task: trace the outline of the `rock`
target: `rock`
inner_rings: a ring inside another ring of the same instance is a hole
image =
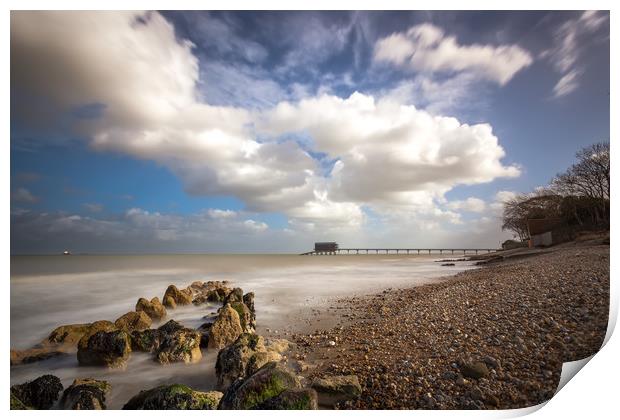
[[[273,351],[277,353],[282,354],[287,352],[291,350],[295,345],[289,341],[285,339],[277,339],[271,338],[266,340],[265,346],[268,351]]]
[[[52,331],[48,337],[40,343],[32,348],[24,350],[19,350],[11,349],[10,356],[10,364],[14,365],[32,363],[59,356],[66,355],[76,350],[76,346],[79,341],[91,328],[91,324],[72,324],[58,327]]]
[[[168,308],[171,309],[175,309],[177,305],[176,304],[175,299],[170,296],[165,296],[163,299],[163,305]]]
[[[208,302],[222,302],[231,293],[231,289],[225,286],[225,282],[215,281],[209,281],[205,283],[199,282],[195,282],[189,287],[193,292],[194,297],[192,302],[196,305],[199,305]]]
[[[15,365],[32,363],[68,354],[67,352],[57,350],[55,347],[43,347],[39,348],[35,348],[24,350],[10,350],[10,364]]]
[[[460,370],[463,376],[474,379],[479,379],[485,377],[490,373],[485,363],[477,361],[465,361],[467,362],[462,362],[460,366]]]
[[[484,363],[489,367],[496,370],[501,368],[501,363],[496,359],[490,356],[485,356],[483,360]]]
[[[185,328],[183,325],[178,322],[174,320],[170,320],[161,326],[157,329],[158,332],[166,334],[171,334],[175,332],[184,328]]]
[[[185,385],[174,384],[172,385],[165,385],[141,392],[129,400],[123,407],[124,410],[212,410],[216,409],[223,394],[217,391],[201,392],[193,390]]]
[[[243,332],[240,319],[238,312],[233,309],[230,304],[226,304],[221,310],[210,331],[209,335],[208,348],[221,349],[235,342],[236,340]]]
[[[271,362],[264,366],[251,376],[244,381],[238,380],[228,389],[222,398],[219,405],[218,409],[252,409],[260,407],[260,405],[290,389],[300,388],[299,382],[296,376],[284,367],[275,362]]]
[[[89,378],[83,379],[75,379],[73,383],[64,392],[60,402],[60,408],[68,410],[101,410],[106,409],[105,401],[107,395],[110,391],[111,387],[109,383],[105,381],[97,380]]]
[[[138,312],[131,311],[118,318],[114,323],[117,328],[130,332],[137,330],[139,331],[147,329],[151,326],[152,322],[151,318],[143,311],[136,311]]]
[[[100,331],[90,336],[85,346],[79,346],[77,355],[79,364],[83,366],[106,366],[112,368],[124,368],[131,352],[130,338],[127,332],[118,330],[109,332],[104,331]]]
[[[283,392],[281,394],[262,403],[256,408],[267,410],[318,410],[318,400],[316,391],[312,389],[291,389]]]
[[[58,394],[64,389],[58,377],[51,375],[44,375],[23,384],[12,386],[10,390],[11,396],[11,409],[50,409],[58,398]]]
[[[192,303],[192,298],[191,293],[184,291],[179,290],[176,286],[170,285],[165,292],[163,299],[163,304],[168,307],[174,308],[178,305],[186,305]],[[175,305],[173,306],[169,306],[170,300],[174,301]]]
[[[154,329],[147,329],[149,330],[137,331],[133,331],[131,334],[131,345],[132,351],[147,352],[152,352],[159,347],[160,343],[160,334],[158,330]]]
[[[68,325],[63,325],[53,330],[48,337],[47,341],[52,344],[63,345],[68,345],[75,346],[86,332],[90,330],[92,324],[72,324]],[[106,322],[104,321],[97,321],[100,322]]]
[[[10,395],[10,410],[28,410],[32,408],[27,406],[15,396],[11,390]]]
[[[203,357],[200,349],[201,335],[198,331],[180,326],[181,325],[171,320],[163,326],[158,329],[159,339],[159,345],[155,350],[155,357],[158,362],[162,364],[167,364],[176,362],[193,363],[197,362]]]
[[[220,350],[218,354],[215,368],[218,381],[218,389],[226,390],[236,379],[243,379],[248,376],[248,366],[253,356],[258,352],[266,352],[263,338],[255,334],[244,333],[234,343]],[[258,363],[254,360],[251,364],[254,366]],[[252,373],[258,370],[254,369]]]
[[[241,327],[244,333],[253,333],[255,330],[253,326],[252,316],[253,316],[249,308],[242,302],[235,302],[230,302],[230,306],[238,313],[240,320]]]
[[[85,349],[89,340],[91,336],[98,332],[109,332],[117,330],[117,327],[112,322],[105,320],[100,320],[102,321],[97,321],[89,325],[87,329],[84,333],[80,339],[78,343],[78,352],[80,348]]]
[[[223,302],[223,305],[230,303],[238,302],[243,303],[243,290],[240,288],[235,288],[227,294]]]
[[[135,308],[136,312],[140,311],[144,311],[151,319],[157,321],[165,318],[167,314],[166,310],[164,306],[156,296],[150,302],[144,298],[140,298],[136,304]]]
[[[250,311],[251,315],[250,323],[250,327],[254,330],[256,329],[256,323],[255,306],[254,302],[255,298],[255,294],[252,292],[250,292],[243,295],[243,303],[247,306]]]
[[[326,376],[322,378],[316,378],[312,381],[311,386],[318,394],[318,401],[319,405],[332,407],[337,403],[356,399],[360,397],[362,389],[357,376],[353,375],[346,376]]]
[[[248,362],[246,370],[246,375],[249,376],[251,375],[261,368],[261,367],[270,362],[278,362],[282,360],[282,356],[278,353],[273,351],[267,351],[263,352],[257,352],[252,355]]]
[[[318,365],[307,363],[302,360],[296,360],[293,365],[295,369],[296,369],[300,372],[305,372],[309,370],[315,369]]]
[[[206,348],[208,347],[208,343],[209,335],[213,322],[206,322],[201,325],[198,329],[198,330],[201,334],[201,340],[200,347],[202,348]]]

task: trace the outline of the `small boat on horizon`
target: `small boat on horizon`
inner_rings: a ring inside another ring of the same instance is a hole
[[[71,252],[68,250],[64,250],[63,255],[71,255]]]

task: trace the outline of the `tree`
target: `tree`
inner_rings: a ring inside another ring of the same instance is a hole
[[[547,189],[540,189],[535,192],[530,194],[522,194],[505,202],[502,220],[502,229],[513,231],[522,241],[529,238],[529,233],[527,223],[528,219],[551,218],[556,218],[561,217],[562,211],[562,197],[558,196]]]
[[[527,224],[528,219],[545,218],[561,218],[565,225],[586,225],[600,227],[609,227],[610,181],[610,143],[601,142],[583,148],[576,153],[577,162],[572,165],[564,172],[559,174],[553,179],[548,187],[539,189],[535,193],[521,194],[505,202],[502,220],[502,229],[512,231],[522,240],[529,239]]]
[[[581,225],[583,222],[579,217],[576,205],[589,208],[591,221],[594,225],[609,224],[610,176],[610,148],[609,143],[597,143],[582,149],[576,153],[577,162],[564,172],[557,175],[551,182],[552,189],[558,194],[566,198],[572,206],[572,210]]]

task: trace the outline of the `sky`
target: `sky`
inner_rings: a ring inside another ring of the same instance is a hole
[[[609,13],[592,11],[516,12],[379,11],[373,12],[122,12],[12,11],[11,16],[11,254],[103,253],[300,252],[312,249],[314,241],[337,241],[341,247],[496,247],[513,234],[501,230],[502,202],[516,195],[544,185],[573,162],[575,151],[594,142],[609,141],[610,45]]]

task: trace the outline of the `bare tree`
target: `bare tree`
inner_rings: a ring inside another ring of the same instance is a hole
[[[562,211],[562,197],[558,196],[547,189],[540,189],[535,192],[530,194],[522,194],[504,203],[504,209],[502,219],[502,229],[513,231],[522,241],[529,238],[527,223],[528,219],[549,218],[556,218],[561,217]]]
[[[584,197],[589,203],[593,224],[599,224],[610,221],[608,214],[610,195],[610,150],[609,143],[597,143],[577,151],[576,157],[578,161],[564,172],[557,175],[552,181],[551,185],[553,190],[564,197],[577,197],[581,200],[572,199],[574,203],[583,202]]]

